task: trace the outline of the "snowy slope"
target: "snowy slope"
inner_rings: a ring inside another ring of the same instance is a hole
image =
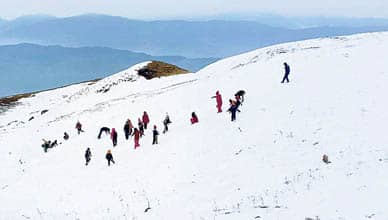
[[[388,32],[289,43],[261,49],[220,61],[205,68],[197,73],[156,79],[148,81],[135,75],[135,70],[147,64],[143,63],[93,84],[85,83],[38,94],[34,97],[22,100],[22,104],[0,116],[0,219],[306,219],[388,219],[388,207],[386,203],[388,194],[388,138],[386,134],[388,117],[386,100],[388,75],[385,54],[388,49]],[[139,149],[133,150],[133,140],[125,140],[122,130],[125,120],[129,117],[134,124],[144,111],[150,113],[151,125],[156,124],[161,132],[164,115],[168,112],[172,121],[169,132],[159,136],[160,145],[151,145],[151,130],[147,130]],[[215,100],[210,98],[219,89],[223,97],[225,111],[229,99],[239,88],[247,91],[246,100],[237,116],[237,122],[231,122],[229,113],[216,114]],[[115,127],[119,133],[118,147],[113,148],[107,135],[98,141],[97,134],[101,126]],[[59,140],[63,143],[45,154],[40,146],[42,138]],[[291,67],[290,84],[281,84],[283,69],[282,64],[285,60]],[[107,149],[112,149],[116,163],[109,168],[104,157]],[[88,146],[92,152],[92,162],[85,168],[83,155]],[[83,122],[85,133],[77,135],[74,127],[77,120]],[[197,113],[200,122],[194,126],[188,122],[192,111]],[[323,154],[328,154],[332,164],[324,164],[321,159]],[[65,130],[70,134],[70,140],[64,142],[61,137]],[[41,116],[40,111],[45,109],[50,110]]]

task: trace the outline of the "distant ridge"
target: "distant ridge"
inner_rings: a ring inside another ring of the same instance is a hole
[[[280,19],[259,18],[254,21],[218,20],[196,21],[171,20],[157,21],[149,21],[133,20],[121,17],[93,14],[62,18],[42,17],[34,18],[24,17],[23,25],[8,22],[5,28],[0,28],[0,43],[4,44],[25,42],[46,45],[60,45],[70,47],[99,46],[142,52],[154,55],[179,55],[187,57],[224,57],[234,55],[262,47],[280,43],[322,37],[388,30],[388,23],[382,26],[372,26],[373,22],[365,22],[363,26],[352,26],[345,22],[340,26],[329,26],[324,22],[316,21],[322,26],[300,25],[304,27],[313,27],[305,29],[295,29],[295,24],[278,27],[262,24],[266,23],[276,25]],[[298,23],[297,19],[294,23]]]
[[[111,73],[120,71],[140,62],[151,60],[155,60],[162,61],[176,65],[188,70],[194,72],[211,63],[215,62],[218,58],[200,58],[192,59],[180,56],[153,56],[143,53],[137,53],[123,50],[119,50],[103,47],[68,48],[60,46],[43,46],[31,44],[20,44],[16,45],[0,46],[0,97],[15,94],[26,93],[58,87],[74,83],[106,77]]]

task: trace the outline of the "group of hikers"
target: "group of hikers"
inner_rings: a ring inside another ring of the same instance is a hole
[[[134,148],[136,149],[140,146],[139,142],[140,138],[144,136],[144,132],[148,127],[150,120],[148,113],[144,110],[142,117],[138,119],[138,127],[134,127],[130,119],[127,119],[123,127],[125,138],[127,141],[130,137],[134,137]],[[245,90],[238,90],[234,95],[235,99],[229,99],[229,107],[227,111],[231,113],[231,121],[236,121],[236,113],[240,112],[239,108],[244,101]],[[109,129],[111,128],[105,126],[100,128],[97,138],[101,139],[103,134],[110,135],[112,142],[114,148],[117,144],[118,133],[115,128]],[[222,97],[219,91],[216,91],[215,96],[210,97],[216,99],[216,103],[217,113],[222,113],[222,106],[223,104]],[[163,133],[167,133],[169,124],[172,123],[167,112],[163,122],[163,127],[164,125]],[[56,140],[54,142],[43,140],[44,142],[42,146],[44,148],[44,152],[47,152],[47,149],[55,146],[58,144]],[[153,145],[158,144],[158,139],[159,133],[155,124],[152,131],[153,138],[152,143]],[[285,73],[283,79],[281,83],[285,81],[289,82],[288,76],[290,72],[290,68],[287,63],[284,63]],[[111,163],[115,163],[113,159],[112,151],[109,149],[107,152],[105,157],[108,162],[109,167]],[[90,148],[86,148],[85,155],[86,165],[88,165],[91,159],[92,154]],[[190,120],[191,124],[199,123],[198,117],[195,112],[192,112]],[[79,136],[83,132],[82,125],[78,120],[75,127]],[[65,141],[69,139],[69,134],[65,132],[63,137]]]
[[[130,137],[134,137],[134,148],[136,149],[140,146],[139,142],[141,137],[145,136],[144,132],[148,127],[150,120],[147,112],[145,110],[142,117],[138,119],[138,127],[134,127],[130,119],[127,119],[123,127],[125,138],[127,141]],[[109,129],[111,128],[105,127],[101,127],[97,139],[101,139],[103,134],[110,135],[112,142],[114,148],[117,144],[117,139],[118,135],[115,128]],[[153,135],[152,145],[158,144],[158,140],[159,132],[154,124],[152,133]],[[164,128],[163,133],[168,132],[168,126],[171,122],[171,121],[169,116],[167,112],[165,118],[163,121]],[[113,158],[112,151],[109,149],[107,152],[105,157],[108,162],[109,167],[111,163],[115,163]],[[91,159],[92,154],[90,148],[86,149],[85,154],[86,166],[88,165]],[[76,128],[79,135],[81,131],[83,126],[79,121],[76,124]]]

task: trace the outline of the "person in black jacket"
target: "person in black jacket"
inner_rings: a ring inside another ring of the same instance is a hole
[[[285,61],[284,63],[285,73],[282,81],[280,82],[283,83],[284,83],[285,79],[286,80],[288,84],[289,82],[289,81],[288,77],[290,73],[290,67]]]
[[[67,132],[64,132],[64,137],[63,135],[64,140],[68,140],[69,138],[69,136]]]
[[[86,152],[85,150],[85,156],[86,164],[85,165],[87,166],[91,159],[92,154],[91,153],[90,148],[87,148]]]
[[[158,133],[156,125],[154,125],[153,134],[153,140],[152,144],[155,145],[153,144],[158,144],[158,139],[159,131]]]
[[[245,92],[244,90],[240,90],[236,92],[235,95],[236,100],[239,100],[242,104],[244,102],[244,98]]]
[[[126,140],[128,140],[130,135],[130,126],[128,121],[127,120],[124,126],[124,131]]]
[[[110,133],[110,129],[107,127],[102,127],[100,130],[99,134],[98,135],[98,139],[100,139],[103,132],[105,132],[105,134],[109,135]]]
[[[235,101],[234,101],[230,99],[229,101],[230,103],[230,109],[229,107],[228,112],[232,113],[231,114],[231,121],[235,121],[236,119],[236,112],[238,111],[238,107]]]
[[[112,162],[114,164],[115,163],[113,159],[113,154],[112,156],[111,150],[108,150],[106,156],[105,157],[108,161],[108,166],[110,166],[110,162]]]

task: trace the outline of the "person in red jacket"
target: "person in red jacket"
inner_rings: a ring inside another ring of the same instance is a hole
[[[139,142],[140,136],[140,131],[136,128],[135,128],[133,133],[132,136],[134,136],[134,143],[135,143],[134,147],[135,149],[140,146]]]
[[[147,129],[147,126],[149,122],[150,122],[149,117],[146,111],[144,111],[142,118],[143,123],[144,125],[144,129]]]
[[[192,112],[192,116],[190,120],[191,121],[191,125],[192,124],[198,123],[198,118],[195,113],[196,112]]]
[[[115,128],[112,128],[111,135],[112,142],[114,147],[117,145],[117,136],[118,136],[116,131]]]
[[[220,91],[217,91],[215,96],[211,97],[214,98],[216,98],[217,105],[216,105],[218,112],[216,113],[221,113],[222,111],[222,98],[220,93],[218,92]]]

